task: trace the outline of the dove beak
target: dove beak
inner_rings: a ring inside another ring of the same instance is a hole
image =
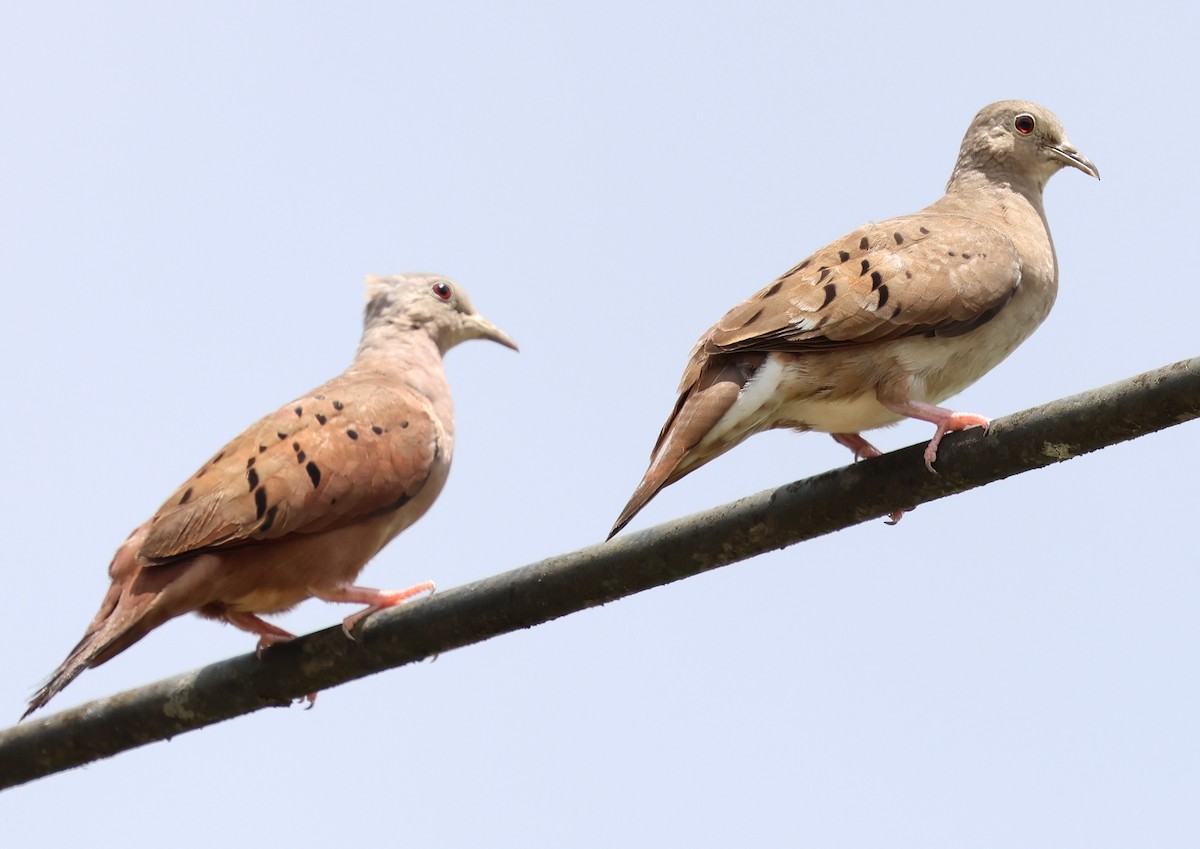
[[[471,326],[478,338],[488,339],[496,342],[515,351],[519,351],[517,344],[505,333],[489,321],[481,316],[477,315],[467,316],[467,323]]]
[[[1084,156],[1065,140],[1062,144],[1048,147],[1048,151],[1051,157],[1068,166],[1074,167],[1078,169],[1092,177],[1099,179],[1099,173],[1097,168],[1088,158]]]

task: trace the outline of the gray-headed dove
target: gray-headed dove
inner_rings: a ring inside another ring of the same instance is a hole
[[[255,423],[214,455],[120,546],[110,566],[111,586],[81,641],[30,702],[26,715],[42,706],[86,668],[106,662],[169,619],[189,612],[224,621],[259,636],[259,649],[293,636],[257,616],[287,610],[309,597],[370,605],[343,622],[347,635],[360,618],[433,588],[429,582],[401,591],[383,591],[352,586],[365,564],[389,541],[423,515],[440,493],[449,472],[454,442],[453,408],[441,356],[458,342],[488,338],[515,350],[512,339],[478,314],[463,289],[437,275],[413,274],[391,277],[368,277],[363,337],[356,356],[345,372]]]
[[[1058,267],[1043,207],[1043,188],[1050,177],[1066,165],[1098,178],[1097,168],[1071,145],[1059,120],[1043,107],[1027,101],[1003,101],[983,108],[969,125],[944,197],[918,213],[864,226],[824,247],[729,312],[696,343],[680,385],[679,396],[653,450],[648,470],[609,534],[614,535],[662,489],[756,433],[777,427],[827,432],[861,459],[880,453],[859,434],[910,417],[934,423],[936,431],[924,454],[931,470],[943,433],[989,424],[981,415],[955,412],[935,405],[969,386],[1011,353],[1046,318],[1057,295]]]

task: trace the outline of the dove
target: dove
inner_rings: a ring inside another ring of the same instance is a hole
[[[936,432],[924,451],[925,464],[932,472],[944,433],[989,425],[988,418],[937,406],[993,369],[1041,324],[1054,304],[1059,272],[1043,205],[1043,188],[1056,171],[1069,166],[1098,179],[1098,168],[1072,145],[1057,117],[1041,105],[1012,99],[985,106],[969,125],[943,197],[917,213],[869,224],[823,247],[727,313],[701,337],[691,351],[674,406],[656,442],[647,471],[608,536],[616,535],[658,492],[758,432],[779,428],[828,433],[861,460],[880,454],[860,433],[911,418],[933,423]]]
[[[103,664],[167,621],[189,612],[228,623],[259,637],[258,651],[294,636],[258,616],[288,610],[307,598],[369,605],[343,622],[347,636],[362,617],[434,588],[430,581],[402,591],[382,591],[353,585],[366,563],[387,543],[426,512],[442,490],[450,468],[454,442],[453,407],[441,357],[452,347],[470,339],[487,339],[516,350],[514,341],[477,313],[465,291],[446,277],[428,274],[368,278],[364,328],[356,356],[345,372],[256,422],[216,453],[118,548],[110,567],[111,586],[81,641],[29,702],[25,716],[44,705],[87,668]]]

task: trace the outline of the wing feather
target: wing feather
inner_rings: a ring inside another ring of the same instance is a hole
[[[229,443],[187,481],[158,509],[140,553],[151,562],[165,562],[189,553],[277,539],[291,533],[314,533],[339,527],[369,515],[397,508],[420,492],[446,437],[427,400],[414,391],[400,393],[366,379],[348,384],[343,378],[334,389],[327,384],[255,423]]]
[[[1020,257],[1008,237],[965,217],[927,213],[898,218],[861,228],[819,251],[725,315],[702,340],[704,351],[714,354],[745,350],[799,352],[872,343],[915,335],[951,336],[969,332],[992,318],[1014,296],[1021,279]]]

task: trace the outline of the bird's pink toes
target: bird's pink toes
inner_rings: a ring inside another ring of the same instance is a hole
[[[383,591],[369,588],[350,586],[342,586],[331,589],[310,590],[313,596],[329,602],[366,603],[368,607],[349,616],[343,621],[342,629],[346,636],[353,640],[353,631],[360,621],[380,610],[395,606],[423,593],[432,593],[437,589],[434,581],[427,581],[403,590],[393,591]]]
[[[290,641],[293,637],[291,635],[283,636],[263,634],[258,641],[256,648],[256,656],[261,659],[263,651],[268,648],[279,643]]]
[[[947,433],[968,429],[974,427],[981,427],[986,431],[990,425],[990,419],[977,414],[953,412],[936,420],[937,429],[934,437],[927,446],[924,452],[925,465],[930,472],[937,473],[933,466],[937,458],[937,449],[943,436]]]
[[[261,659],[263,650],[276,644],[294,639],[293,634],[258,617],[251,613],[226,611],[223,616],[225,620],[239,629],[260,636],[256,648],[256,655]]]
[[[855,461],[881,456],[881,452],[858,433],[831,433],[832,438],[837,442],[853,452]]]

